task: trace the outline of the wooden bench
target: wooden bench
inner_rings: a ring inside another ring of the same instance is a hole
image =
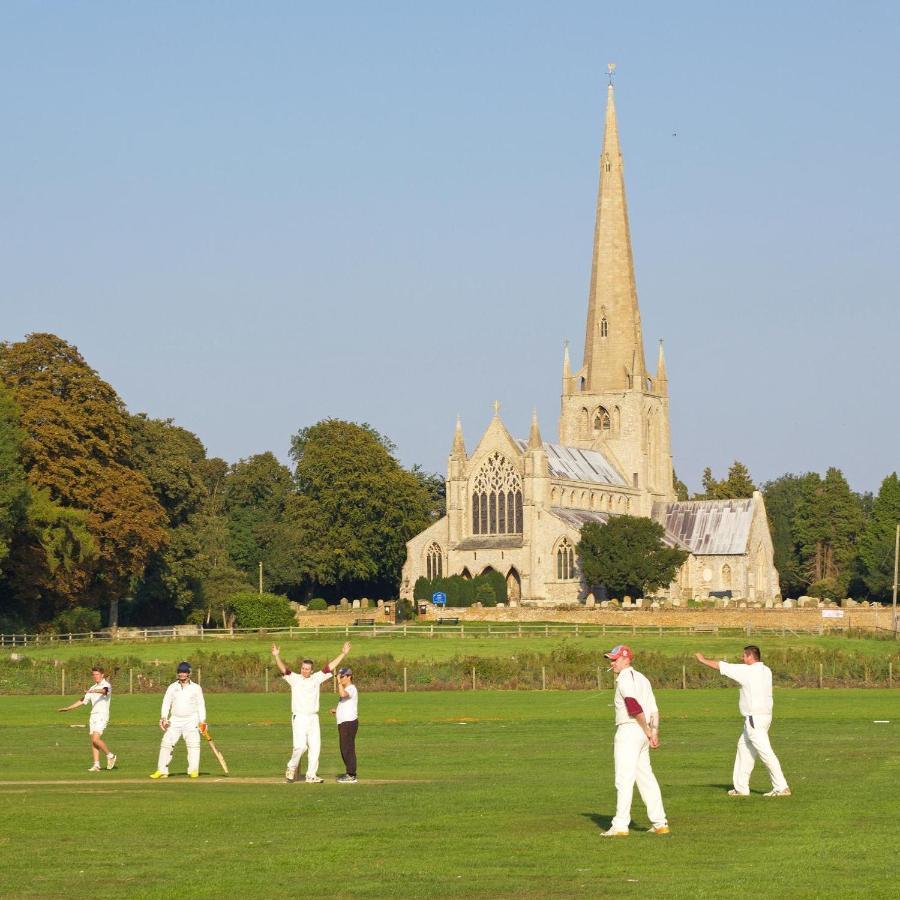
[[[364,619],[358,619],[354,620],[354,626],[375,626],[375,618],[366,618]]]
[[[442,617],[437,619],[437,625],[456,625],[460,624],[460,619],[457,617]]]
[[[699,624],[692,626],[692,633],[718,633],[719,629],[718,625],[702,624]]]

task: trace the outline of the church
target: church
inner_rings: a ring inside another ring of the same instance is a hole
[[[763,498],[757,491],[751,499],[678,502],[674,491],[669,418],[669,391],[662,342],[658,351],[655,375],[646,369],[613,88],[608,88],[582,367],[573,371],[567,345],[564,352],[558,443],[544,443],[535,412],[527,439],[518,439],[508,431],[495,402],[493,419],[471,453],[467,453],[461,423],[457,419],[446,479],[446,515],[408,542],[400,595],[411,599],[416,579],[459,574],[468,578],[492,569],[504,575],[511,604],[554,606],[583,603],[594,587],[583,582],[575,549],[585,522],[607,523],[612,515],[634,515],[654,518],[664,526],[666,542],[691,553],[671,585],[656,595],[672,599],[707,598],[712,594],[771,603],[780,590]]]

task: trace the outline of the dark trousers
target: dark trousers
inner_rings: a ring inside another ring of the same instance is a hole
[[[355,741],[359,723],[359,719],[351,721],[345,722],[338,724],[340,748],[341,755],[346,768],[347,774],[355,777],[357,773],[357,761],[355,747]]]

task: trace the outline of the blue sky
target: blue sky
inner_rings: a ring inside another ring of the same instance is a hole
[[[443,473],[458,412],[471,450],[499,398],[508,428],[523,437],[536,405],[545,439],[556,439],[563,339],[581,357],[607,63],[617,62],[617,101],[646,350],[653,361],[658,337],[666,340],[675,468],[693,489],[707,464],[721,477],[735,457],[747,463],[756,481],[838,465],[856,490],[874,490],[900,459],[898,332],[900,328],[900,119],[897,115],[900,6],[893,3],[524,3],[6,3],[0,9],[0,339],[48,329],[75,344],[134,412],[173,418],[229,462],[270,448],[285,460],[292,433],[326,416],[369,422],[396,441],[402,461]]]

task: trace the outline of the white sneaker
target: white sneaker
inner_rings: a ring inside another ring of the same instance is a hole
[[[749,792],[744,793],[739,791],[735,789],[732,789],[727,792],[728,796],[735,797],[742,797],[749,796]]]
[[[784,789],[778,790],[774,789],[764,794],[765,797],[783,797],[793,795],[789,787]]]
[[[107,758],[107,770],[111,770],[115,768],[117,760],[117,755],[111,753]]]
[[[627,830],[621,831],[615,829],[611,827],[611,828],[601,834],[602,837],[626,837],[630,834]]]
[[[296,781],[297,767],[291,766],[287,766],[285,773],[285,781],[288,783],[292,783]]]
[[[324,779],[314,775],[307,775],[305,778],[306,783],[323,783]]]
[[[97,772],[101,771],[101,767],[99,763],[95,763],[90,767],[88,771],[91,772]]]

